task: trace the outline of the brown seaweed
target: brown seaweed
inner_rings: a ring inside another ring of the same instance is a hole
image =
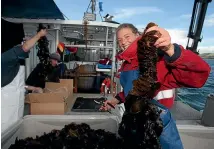
[[[46,36],[41,37],[38,41],[37,49],[38,49],[37,55],[41,64],[42,64],[43,70],[43,71],[39,73],[39,75],[45,78],[46,78],[48,74],[51,70],[52,69],[51,65],[49,61],[49,54],[50,56],[48,45],[49,47],[49,42]],[[46,29],[46,27],[45,27],[41,24],[39,24],[38,31],[38,32],[43,29]]]

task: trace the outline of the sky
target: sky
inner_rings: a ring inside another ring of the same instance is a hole
[[[172,42],[180,44],[186,48],[188,38],[187,37],[189,29],[192,13],[193,8],[194,0],[97,0],[97,4],[98,6],[98,2],[103,2],[102,9],[103,7],[103,12],[100,12],[102,16],[109,14],[114,16],[113,20],[122,23],[130,23],[134,24],[137,28],[143,28],[150,22],[154,22],[161,27],[166,29],[171,34]],[[210,3],[209,3],[201,35],[203,37],[202,42],[199,43],[198,48],[200,51],[200,53],[214,53],[214,0]],[[91,0],[54,0],[56,4],[64,15],[70,19],[68,20],[82,20],[84,13],[87,9],[87,8]],[[97,6],[97,21],[102,20],[98,12],[100,8]]]

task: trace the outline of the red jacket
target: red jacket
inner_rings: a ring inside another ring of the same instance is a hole
[[[105,90],[105,87],[109,89],[110,89],[111,84],[111,80],[109,79],[104,79],[101,85],[100,91],[102,94]]]
[[[174,44],[175,50],[175,54],[171,57],[170,57],[161,51],[164,55],[160,56],[157,65],[157,76],[158,80],[161,84],[160,88],[156,93],[154,98],[156,99],[162,104],[169,108],[171,108],[174,102],[175,92],[174,94],[174,89],[177,88],[183,87],[198,88],[202,87],[206,82],[210,73],[211,69],[207,63],[199,56],[189,50],[185,50],[183,47],[176,44]],[[137,50],[137,43],[138,39],[132,43],[125,51],[116,56],[119,60],[124,60],[121,69],[123,71],[135,70],[138,69]],[[123,92],[121,92],[114,98],[116,98],[122,102],[125,102],[125,97]]]

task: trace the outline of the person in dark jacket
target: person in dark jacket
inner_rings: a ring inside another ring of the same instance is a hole
[[[45,77],[39,74],[43,72],[44,72],[44,68],[42,63],[39,63],[34,69],[29,76],[26,81],[26,85],[32,86],[35,87],[45,88],[45,82],[59,82],[59,79],[62,78],[62,77],[64,73],[67,68],[65,64],[64,63],[60,63],[61,59],[60,55],[57,53],[53,53],[51,54],[50,55],[50,62],[52,67],[51,68],[47,76]]]

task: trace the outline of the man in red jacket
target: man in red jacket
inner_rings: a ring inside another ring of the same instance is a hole
[[[175,44],[171,44],[171,38],[168,32],[164,29],[155,26],[150,28],[147,32],[152,30],[156,30],[161,33],[161,37],[156,41],[155,45],[159,50],[159,59],[157,65],[157,76],[158,80],[161,84],[160,89],[156,93],[154,98],[166,107],[171,108],[174,102],[175,94],[175,88],[184,87],[198,88],[202,87],[205,83],[210,73],[210,68],[208,64],[200,57],[189,50],[185,50],[182,46]],[[107,104],[108,102],[114,105],[125,102],[125,98],[128,94],[132,87],[132,81],[137,79],[139,74],[138,66],[137,53],[137,42],[140,38],[139,32],[136,27],[131,24],[121,24],[117,30],[117,36],[118,42],[122,52],[117,55],[117,58],[124,61],[120,70],[120,82],[123,88],[123,92],[118,93],[114,98],[105,102],[104,106],[101,107],[101,110],[109,110],[111,107]]]
[[[103,80],[103,81],[101,85],[100,92],[102,94],[109,94],[110,92],[111,80],[109,76],[107,77]]]
[[[102,94],[107,95],[105,94],[110,94],[111,92],[110,91],[111,83],[111,79],[109,75],[108,77],[106,77],[103,81],[101,85],[100,92]],[[116,84],[117,83],[113,82],[113,90],[112,95],[115,96],[116,88]]]

